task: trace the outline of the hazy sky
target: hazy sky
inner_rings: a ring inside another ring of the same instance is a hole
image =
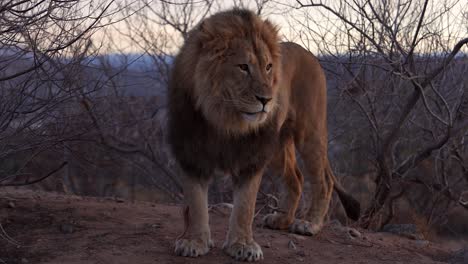
[[[157,15],[165,14],[172,23],[183,23],[183,10],[185,1],[177,0],[170,0],[174,4],[169,6],[166,13],[160,0],[145,0],[141,1],[132,1],[124,15],[132,14],[129,18],[96,33],[95,37],[96,41],[110,37],[113,41],[106,40],[101,52],[139,52],[162,45],[165,52],[175,53],[182,42],[181,35]],[[331,45],[337,41],[338,32],[347,30],[339,20],[323,9],[315,7],[296,9],[298,5],[294,0],[270,1],[262,11],[263,17],[268,18],[280,26],[283,39],[297,42],[315,52],[322,52],[323,48],[320,42]],[[453,42],[462,37],[468,36],[468,0],[441,0],[437,1],[430,1],[427,10],[426,15],[428,23],[437,13],[441,13],[437,23],[431,24],[431,30],[440,34],[448,41]],[[229,8],[240,3],[256,11],[255,1],[229,0],[219,0],[214,2],[209,13]],[[208,7],[203,0],[193,0],[191,5],[194,9],[190,26],[195,25]],[[324,2],[336,8],[344,5],[346,1],[325,0]],[[422,10],[423,0],[413,0],[412,4],[416,10]],[[359,23],[357,16],[350,14],[348,18]],[[408,2],[401,0],[393,0],[388,2],[396,6],[398,2]],[[387,2],[383,0],[372,0],[377,5]],[[451,6],[451,10],[446,12],[440,11]],[[398,8],[394,8],[394,17],[399,12]],[[129,2],[123,0],[118,3],[122,5]],[[154,43],[152,47],[148,47],[147,43]],[[150,52],[157,52],[156,49],[150,49]],[[305,4],[309,1],[301,1]]]

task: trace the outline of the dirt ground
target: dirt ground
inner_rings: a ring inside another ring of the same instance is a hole
[[[121,200],[71,196],[42,192],[22,190],[2,189],[0,193],[0,264],[49,263],[71,264],[78,263],[136,263],[140,264],[153,263],[220,263],[227,264],[236,262],[224,254],[220,248],[226,232],[228,217],[226,210],[218,209],[211,211],[210,220],[215,247],[207,255],[197,259],[178,257],[173,254],[174,239],[181,233],[183,226],[180,207],[176,205],[165,205],[139,202],[133,203]],[[466,263],[467,255],[456,256],[455,248],[423,240],[415,240],[387,233],[376,233],[360,230],[351,236],[347,229],[336,224],[328,224],[318,236],[306,237],[255,227],[255,239],[262,246],[265,258],[263,263],[316,263],[425,263]],[[258,215],[257,223],[262,218]]]

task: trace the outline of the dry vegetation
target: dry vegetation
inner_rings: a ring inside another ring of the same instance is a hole
[[[178,169],[167,148],[165,126],[165,90],[172,57],[190,29],[206,16],[229,6],[245,6],[282,23],[284,38],[296,41],[319,55],[327,72],[329,101],[330,158],[336,172],[347,187],[355,192],[365,207],[364,215],[358,223],[361,227],[379,230],[390,224],[411,223],[427,234],[443,234],[458,238],[468,236],[468,66],[467,50],[468,12],[464,1],[450,0],[439,1],[419,0],[377,1],[371,0],[337,1],[277,1],[267,0],[245,1],[178,1],[34,0],[30,1],[1,1],[0,6],[0,187],[19,186],[93,196],[114,196],[134,200],[178,202],[182,196],[178,176]],[[278,193],[273,175],[266,175],[259,200],[264,211],[274,209],[274,197]],[[213,183],[210,200],[217,203],[230,201],[228,183],[221,179]],[[339,207],[334,215],[340,218]]]

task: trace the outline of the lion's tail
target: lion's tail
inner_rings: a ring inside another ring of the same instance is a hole
[[[337,180],[329,164],[327,166],[327,176],[333,180],[334,184],[334,189],[337,193],[340,200],[345,210],[347,216],[351,219],[355,221],[359,220],[360,214],[360,203],[346,191],[343,187]]]

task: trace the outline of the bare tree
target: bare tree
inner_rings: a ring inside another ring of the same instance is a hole
[[[452,14],[456,7],[463,4],[458,1],[446,1],[437,4],[427,1],[380,1],[360,0],[351,2],[297,1],[298,7],[305,10],[306,22],[298,21],[306,30],[301,31],[302,39],[306,45],[315,44],[323,54],[327,55],[324,60],[341,67],[330,69],[334,77],[342,78],[341,93],[352,101],[362,121],[357,124],[365,124],[371,141],[368,147],[367,157],[375,168],[376,174],[375,181],[377,186],[373,198],[361,221],[364,227],[370,227],[377,215],[386,214],[388,219],[376,224],[378,228],[393,216],[393,202],[402,195],[397,189],[405,188],[407,182],[427,184],[429,179],[423,180],[409,176],[409,173],[423,161],[436,156],[440,157],[443,149],[466,136],[467,116],[463,109],[467,105],[466,82],[460,76],[466,74],[466,67],[461,67],[462,72],[453,73],[461,68],[450,67],[464,58],[457,58],[457,54],[468,41],[460,30],[460,22],[466,27],[466,21],[453,21]],[[454,183],[446,181],[439,190],[450,200],[456,202],[458,198],[446,192]],[[326,18],[326,22],[316,20],[308,11],[312,9],[319,13],[320,20]]]
[[[100,28],[112,22],[113,15],[119,10],[114,1],[36,0],[33,1],[3,1],[0,5],[0,160],[2,160],[0,170],[0,186],[19,185],[15,180],[24,179],[23,184],[37,182],[28,176],[34,176],[27,168],[42,154],[54,148],[62,148],[64,142],[76,140],[86,132],[86,128],[70,131],[67,127],[74,114],[69,108],[79,93],[90,94],[95,93],[100,87],[93,87],[87,83],[81,86],[76,84],[75,80],[80,78],[81,68],[89,63],[96,52],[90,37]],[[55,172],[63,168],[65,163],[58,162],[49,172]]]

